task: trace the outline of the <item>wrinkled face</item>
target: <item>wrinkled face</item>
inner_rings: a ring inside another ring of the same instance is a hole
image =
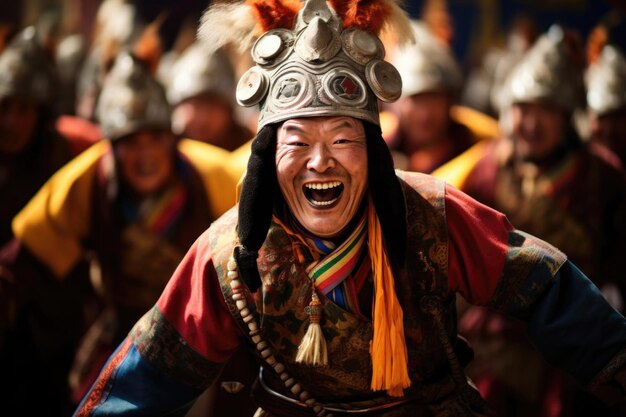
[[[563,143],[566,123],[566,116],[563,111],[549,104],[536,102],[538,103],[518,103],[513,105],[511,111],[513,134],[515,141],[516,151],[519,157],[526,160],[535,161],[541,161],[547,158]]]
[[[222,147],[226,147],[220,141],[227,137],[232,118],[231,114],[232,110],[230,106],[220,98],[212,95],[203,95],[190,98],[180,103],[174,108],[172,117],[173,129],[176,133],[184,137],[202,141]]]
[[[16,155],[23,151],[29,144],[33,136],[38,116],[38,109],[36,104],[27,100],[8,97],[0,100],[0,153],[7,155]]]
[[[114,142],[115,154],[122,178],[136,193],[143,196],[151,194],[160,190],[174,178],[174,155],[177,139],[171,132],[143,130]]]
[[[276,159],[278,183],[291,212],[302,226],[317,237],[328,238],[340,236],[357,212],[366,192],[368,173],[368,165],[365,132],[361,122],[351,117],[317,117],[288,120],[278,129]]]
[[[626,163],[626,109],[622,109],[602,116],[592,115],[590,121],[591,135],[591,139],[606,146],[619,156],[623,163]]]
[[[451,105],[451,101],[448,94],[441,92],[426,92],[402,98],[398,104],[401,126],[409,142],[408,146],[423,147],[435,144],[446,137],[449,121],[449,114]]]

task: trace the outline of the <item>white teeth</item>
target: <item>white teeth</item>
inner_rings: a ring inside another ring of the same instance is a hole
[[[337,181],[333,181],[335,182],[323,183],[311,183],[305,184],[305,188],[306,187],[310,189],[319,189],[317,190],[324,189],[328,189],[337,187],[341,185],[341,182]]]
[[[337,201],[337,198],[336,198],[329,201],[322,201],[324,202],[313,200],[311,200],[309,201],[315,205],[322,206],[327,206],[332,204]]]

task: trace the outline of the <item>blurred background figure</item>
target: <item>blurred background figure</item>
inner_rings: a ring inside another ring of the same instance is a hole
[[[499,110],[500,103],[497,102],[498,92],[502,87],[508,76],[526,52],[533,44],[537,36],[534,20],[528,15],[523,14],[515,17],[505,41],[505,46],[493,46],[486,51],[482,58],[481,64],[475,69],[470,71],[461,96],[460,102],[467,106],[497,117]]]
[[[95,121],[96,104],[101,90],[104,77],[108,71],[118,51],[125,47],[130,47],[136,39],[145,29],[145,24],[136,17],[136,9],[132,2],[123,0],[104,0],[99,7],[93,25],[93,32],[88,53],[78,75],[76,89],[76,95],[75,114],[86,120]]]
[[[168,98],[173,108],[173,128],[176,133],[184,137],[202,141],[222,148],[231,151],[235,150],[253,137],[253,133],[236,120],[235,104],[235,73],[228,56],[220,50],[212,54],[207,54],[200,43],[194,43],[186,49],[173,65],[170,70],[168,79],[164,81],[168,87]]]
[[[72,144],[60,137],[54,129],[56,115],[54,105],[59,93],[57,77],[51,55],[41,46],[35,27],[29,27],[12,36],[0,56],[0,246],[8,244],[12,237],[11,222],[14,217],[53,173],[71,159],[73,153]],[[24,401],[33,397],[28,388],[35,386],[50,386],[42,394],[40,399],[56,412],[67,406],[67,389],[62,385],[47,384],[63,377],[63,369],[69,365],[73,339],[62,334],[53,342],[49,341],[47,348],[39,347],[38,343],[48,338],[46,332],[35,323],[28,323],[29,317],[25,317],[17,325],[13,332],[8,332],[0,325],[0,400],[3,408],[1,413],[17,414]],[[57,364],[49,360],[56,355]],[[68,332],[73,327],[67,322]],[[22,343],[26,338],[32,343]]]
[[[52,56],[42,47],[34,27],[28,27],[12,37],[4,50],[0,55],[0,195],[2,199],[0,206],[0,245],[4,245],[12,236],[10,225],[12,218],[26,203],[53,173],[88,145],[63,138],[55,131],[55,122],[57,115],[55,105],[61,92]]]
[[[402,98],[390,109],[397,117],[397,127],[385,135],[388,144],[392,150],[396,168],[429,173],[465,150],[482,138],[472,128],[481,123],[488,128],[486,136],[494,137],[497,133],[497,123],[485,115],[455,106],[463,81],[461,69],[447,46],[431,32],[424,22],[412,21],[416,43],[394,51],[393,56],[394,64],[402,76],[403,84]]]
[[[13,224],[16,239],[7,246],[0,257],[2,287],[0,294],[4,324],[13,326],[26,315],[46,330],[48,338],[38,340],[37,349],[47,350],[64,327],[80,321],[71,315],[86,302],[94,317],[87,319],[88,328],[77,347],[70,374],[71,399],[77,402],[84,394],[112,351],[131,329],[132,324],[154,304],[187,249],[212,221],[235,203],[234,183],[227,170],[228,152],[204,143],[181,139],[171,131],[171,112],[163,88],[153,77],[149,69],[155,61],[154,50],[140,43],[135,49],[142,59],[130,53],[120,53],[106,78],[98,102],[97,115],[106,138],[72,161],[55,175],[16,218]],[[17,410],[23,408],[26,394],[30,399],[39,387],[31,384],[6,391],[14,394]],[[69,280],[83,283],[72,294],[75,298],[67,300],[63,291]],[[28,347],[34,341],[18,337],[6,338],[7,344]],[[40,403],[42,415],[68,415],[62,410],[54,410],[46,403]],[[3,377],[29,377],[22,369],[9,368]],[[55,387],[67,386],[67,373],[49,381]],[[45,372],[55,369],[52,356]],[[41,289],[55,289],[50,298]],[[64,352],[74,352],[66,346]],[[61,396],[58,401],[70,400]]]
[[[450,168],[463,171],[466,175],[453,179],[456,185],[480,201],[505,213],[512,223],[562,249],[594,282],[613,303],[614,307],[623,311],[626,280],[623,274],[626,230],[626,182],[622,170],[583,142],[574,129],[572,117],[576,109],[582,107],[584,95],[582,79],[582,44],[576,36],[556,26],[539,38],[510,75],[503,90],[501,119],[506,136],[500,140],[478,145],[479,153],[472,149],[435,173],[446,178]],[[617,416],[621,410],[607,408],[574,385],[566,376],[547,367],[527,341],[522,325],[504,318],[483,308],[471,307],[460,320],[460,331],[469,338],[476,352],[477,360],[471,372],[481,392],[499,414],[509,416]]]
[[[56,66],[58,70],[60,86],[63,92],[60,98],[61,102],[59,104],[61,114],[75,114],[76,108],[77,86],[76,79],[81,68],[85,60],[88,50],[88,46],[85,37],[80,34],[71,34],[60,40],[56,48]]]
[[[626,59],[622,51],[616,45],[608,44],[603,46],[596,61],[591,63],[586,75],[588,112],[589,116],[589,131],[592,143],[604,146],[614,152],[620,159],[622,165],[626,163]]]

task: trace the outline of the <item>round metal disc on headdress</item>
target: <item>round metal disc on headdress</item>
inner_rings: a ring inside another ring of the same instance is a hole
[[[263,34],[255,43],[252,49],[252,56],[255,62],[263,66],[273,66],[281,62],[288,54],[294,42],[293,35],[289,30],[283,29],[275,29]]]
[[[243,106],[252,106],[257,104],[266,96],[269,85],[268,78],[266,74],[256,67],[252,67],[245,72],[238,82],[236,89],[236,98],[238,103]]]
[[[347,29],[341,33],[343,50],[348,56],[361,65],[365,65],[373,59],[383,59],[384,55],[384,47],[380,39],[365,31],[356,29]]]
[[[385,102],[392,102],[396,100],[401,96],[402,90],[402,79],[396,68],[388,62],[380,60],[376,60],[369,63],[366,68],[365,74],[368,82],[373,91],[379,99]]]
[[[367,87],[354,71],[346,67],[332,68],[322,79],[321,83],[327,96],[333,101],[346,105],[350,105],[356,107],[364,107],[367,103]]]

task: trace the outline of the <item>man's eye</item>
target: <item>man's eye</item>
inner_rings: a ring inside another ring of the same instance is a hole
[[[344,144],[352,142],[348,139],[338,139],[333,142],[336,144]]]
[[[291,142],[290,145],[293,146],[301,147],[308,146],[306,143],[302,142]]]

